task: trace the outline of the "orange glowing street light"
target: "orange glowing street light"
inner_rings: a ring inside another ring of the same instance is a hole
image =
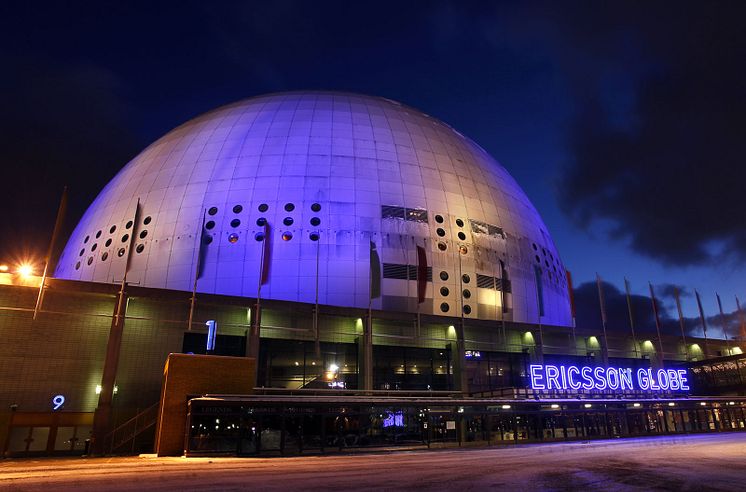
[[[27,277],[33,275],[34,271],[33,266],[25,263],[18,266],[17,271],[18,274],[24,277]]]
[[[0,272],[8,272],[9,270],[9,269],[8,265],[4,264],[1,264],[0,267]]]

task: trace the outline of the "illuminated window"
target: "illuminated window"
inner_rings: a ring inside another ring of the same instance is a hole
[[[291,232],[287,231],[286,231],[281,236],[284,241],[289,241],[291,240],[293,236]]]
[[[238,234],[234,233],[230,233],[228,237],[228,241],[232,244],[236,243],[237,242],[239,238]]]

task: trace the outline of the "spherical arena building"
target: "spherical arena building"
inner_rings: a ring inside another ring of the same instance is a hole
[[[384,98],[336,92],[291,92],[252,97],[205,113],[172,130],[133,159],[105,186],[74,229],[50,277],[33,278],[0,272],[0,441],[5,455],[84,453],[147,452],[162,454],[298,454],[344,448],[509,443],[746,428],[746,402],[733,396],[745,390],[711,374],[746,366],[746,359],[728,341],[656,334],[650,326],[635,331],[607,330],[606,318],[596,326],[575,326],[570,280],[545,224],[515,180],[481,147],[446,124],[419,111]]]

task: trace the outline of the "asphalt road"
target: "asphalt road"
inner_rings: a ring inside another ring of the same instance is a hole
[[[71,490],[86,491],[233,490],[483,490],[487,489],[532,490],[746,490],[746,433],[676,436],[568,443],[539,444],[504,448],[497,447],[284,458],[157,458],[153,457],[34,459],[0,460],[0,490],[37,491]]]

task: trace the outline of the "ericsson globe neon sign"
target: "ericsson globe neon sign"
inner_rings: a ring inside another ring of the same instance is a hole
[[[686,391],[690,389],[688,384],[687,373],[686,369],[658,369],[642,368],[635,371],[631,368],[578,366],[570,365],[529,365],[529,371],[531,388],[539,390],[576,390],[623,391],[627,390],[638,391]]]

